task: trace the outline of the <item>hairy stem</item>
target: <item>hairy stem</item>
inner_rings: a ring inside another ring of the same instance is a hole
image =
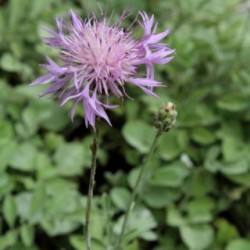
[[[91,250],[91,234],[90,229],[91,209],[93,197],[93,193],[95,184],[96,164],[97,158],[97,153],[99,145],[99,127],[97,122],[96,128],[94,131],[94,135],[93,142],[91,146],[92,155],[91,168],[90,179],[88,192],[88,196],[86,212],[86,217],[85,221],[86,221],[85,227],[85,231],[86,245],[87,250]]]
[[[125,231],[130,213],[132,209],[135,202],[136,196],[138,192],[139,188],[139,184],[140,184],[142,179],[143,179],[144,172],[146,168],[147,164],[151,157],[155,148],[157,142],[162,132],[159,130],[158,130],[153,141],[151,146],[149,152],[146,157],[141,168],[140,172],[135,184],[127,210],[126,211],[125,217],[123,223],[121,232],[118,239],[117,250],[122,250],[121,245],[122,247],[122,241]]]

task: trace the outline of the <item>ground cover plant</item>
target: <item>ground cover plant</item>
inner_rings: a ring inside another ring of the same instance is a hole
[[[156,130],[153,125],[155,112],[162,103],[170,101],[175,103],[178,111],[178,117],[175,128],[160,138],[153,156],[149,162],[143,186],[138,195],[137,203],[132,212],[124,242],[126,250],[206,250],[250,250],[249,230],[250,224],[248,213],[250,203],[249,188],[250,183],[249,104],[250,89],[249,76],[249,7],[246,1],[235,0],[225,1],[181,0],[127,1],[100,1],[101,6],[115,9],[114,17],[119,17],[124,9],[130,9],[131,15],[126,22],[132,21],[137,12],[144,10],[156,16],[159,32],[171,27],[171,34],[166,41],[176,50],[175,59],[169,64],[156,67],[156,78],[168,86],[155,92],[162,96],[159,100],[150,98],[135,88],[128,88],[128,93],[135,99],[122,102],[120,108],[109,112],[112,128],[102,123],[94,202],[92,211],[93,250],[114,249],[114,243],[121,228],[122,222],[141,162],[147,154]],[[69,120],[70,104],[60,109],[58,103],[49,98],[38,99],[36,95],[45,90],[44,86],[33,88],[27,85],[44,72],[37,65],[44,63],[44,54],[56,59],[57,54],[41,42],[45,33],[41,26],[54,27],[54,18],[63,15],[72,9],[84,18],[86,5],[85,1],[35,0],[1,0],[0,8],[0,250],[19,250],[51,249],[60,250],[84,250],[84,237],[83,232],[91,156],[90,146],[93,134],[85,126],[81,108],[77,108],[74,123]],[[89,4],[88,8],[95,8],[95,4]]]

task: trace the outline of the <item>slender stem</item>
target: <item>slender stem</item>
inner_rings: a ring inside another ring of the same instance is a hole
[[[138,177],[137,178],[133,191],[131,197],[130,202],[126,211],[125,217],[123,223],[121,232],[119,236],[118,241],[117,250],[121,250],[122,241],[125,231],[130,213],[133,207],[137,193],[139,188],[139,184],[140,184],[146,167],[148,162],[150,159],[152,155],[157,142],[162,132],[159,129],[157,132],[150,148],[150,150],[145,159],[142,166]]]
[[[94,135],[93,142],[91,146],[92,155],[91,168],[90,179],[88,193],[88,198],[86,212],[86,219],[85,230],[86,246],[87,250],[91,250],[91,239],[90,224],[91,212],[91,208],[92,204],[94,187],[95,183],[96,165],[97,157],[97,153],[99,145],[99,130],[98,121],[96,127],[96,128],[94,131]]]

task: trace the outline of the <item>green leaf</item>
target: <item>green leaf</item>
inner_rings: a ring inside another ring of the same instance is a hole
[[[247,173],[236,175],[226,175],[227,178],[236,183],[246,187],[250,187],[250,174],[249,172]]]
[[[201,198],[194,200],[190,201],[186,206],[186,211],[188,212],[188,216],[187,217],[188,221],[192,223],[202,223],[209,222],[213,220],[213,214],[212,212],[215,207],[215,204],[213,200],[209,198],[203,197],[205,198]]]
[[[133,6],[133,10],[130,11],[133,13],[137,13],[137,11],[141,10],[146,8],[146,6],[145,2],[141,1],[137,1],[135,3],[133,0],[129,0],[119,1],[111,0],[110,4],[116,9],[116,8],[119,9],[126,9],[128,5],[129,6]]]
[[[119,209],[125,210],[129,207],[128,206],[130,199],[130,195],[129,191],[125,188],[120,187],[116,187],[112,189],[110,195],[113,202]]]
[[[4,170],[12,157],[12,155],[14,155],[15,154],[17,145],[15,141],[10,139],[1,139],[0,137],[0,170]]]
[[[65,216],[62,218],[53,218],[55,219],[50,218],[46,220],[45,218],[42,222],[41,220],[41,225],[44,231],[51,237],[53,237],[61,235],[67,235],[69,234],[78,228],[80,225],[79,221],[70,219]]]
[[[45,211],[47,216],[53,217],[62,215],[70,213],[75,211],[81,208],[80,199],[79,194],[74,190],[68,190],[64,192],[60,192],[56,194],[46,202],[45,207]],[[67,205],[68,206],[64,206],[65,202]]]
[[[48,108],[50,111],[50,117],[44,121],[43,120],[42,126],[47,129],[51,131],[59,131],[66,127],[70,122],[70,120],[69,116],[65,110],[57,104],[51,102]]]
[[[10,227],[13,227],[16,219],[17,215],[16,205],[12,195],[7,195],[4,200],[3,205],[3,212],[4,218],[5,218],[7,222]]]
[[[24,12],[23,12],[27,7],[26,3],[28,2],[25,0],[24,0],[22,5],[20,7],[19,2],[20,4],[19,0],[10,0],[9,11],[10,9],[9,17],[8,15],[9,20],[9,24],[8,28],[12,31],[15,31],[13,30],[17,29],[18,23],[20,23],[21,20],[20,20],[24,14]]]
[[[167,225],[169,225],[175,227],[179,227],[187,224],[187,220],[186,219],[178,209],[176,206],[171,206],[167,208],[167,212],[166,221]]]
[[[239,160],[227,163],[222,163],[220,169],[221,172],[227,175],[238,175],[243,174],[248,172],[250,168],[249,161],[246,159],[239,159]]]
[[[154,208],[164,208],[180,198],[182,194],[181,191],[182,190],[177,189],[169,188],[161,186],[155,186],[147,185],[143,191],[141,195],[143,200],[144,200],[149,207]]]
[[[21,68],[21,66],[17,59],[11,54],[9,53],[5,53],[1,58],[0,62],[0,66],[3,70],[11,72],[16,72],[20,70]]]
[[[10,164],[12,168],[22,171],[26,171],[31,172],[29,171],[34,171],[35,167],[36,159],[37,155],[37,151],[34,147],[33,145],[26,143],[19,145],[17,149],[13,155],[10,161]]]
[[[224,138],[223,142],[222,147],[223,154],[225,161],[231,161],[238,160],[248,155],[248,148],[246,147],[245,146],[241,140],[236,139],[229,137],[225,138]]]
[[[204,167],[209,171],[213,173],[215,173],[220,169],[221,165],[221,163],[217,161],[217,159],[219,156],[221,152],[221,148],[218,146],[212,146],[207,150],[205,158]]]
[[[247,99],[242,96],[244,95],[235,94],[237,95],[233,94],[231,95],[227,95],[223,97],[220,98],[217,102],[217,106],[221,109],[226,110],[232,112],[238,112],[243,110],[247,108],[249,104]]]
[[[239,234],[237,230],[236,226],[235,226],[224,219],[219,219],[215,221],[215,225],[217,229],[216,240],[218,243],[222,244],[226,244],[234,239],[239,237]]]
[[[58,168],[59,173],[62,175],[66,176],[70,176],[81,175],[85,166],[88,161],[85,156],[86,156],[85,148],[82,145],[74,143],[70,143],[72,144],[63,144],[59,146],[54,156],[54,159]]]
[[[42,213],[42,212],[44,208],[44,204],[46,200],[46,195],[45,188],[43,184],[40,184],[39,186],[38,184],[32,195],[31,203],[30,208],[30,212],[32,216]]]
[[[244,131],[243,131],[241,123],[240,124],[239,119],[227,119],[226,117],[226,120],[222,122],[221,123],[221,128],[216,132],[217,136],[223,140],[231,140],[239,143],[241,141],[244,139]]]
[[[62,178],[56,177],[52,178],[48,178],[45,182],[44,185],[46,190],[46,194],[51,196],[55,196],[55,195],[69,191],[73,191],[77,190],[78,185],[75,182],[67,180]]]
[[[43,85],[36,85],[35,87],[31,87],[31,86],[24,84],[26,85],[19,85],[15,87],[15,92],[18,96],[18,99],[22,99],[24,98],[32,101],[28,107],[35,106],[37,109],[37,106],[43,106],[47,103],[50,102],[48,103],[52,102],[47,100],[42,99],[38,99],[38,95],[45,90],[45,86]],[[44,110],[44,112],[50,112],[45,110]],[[36,117],[39,119],[40,119],[40,117]]]
[[[6,248],[10,245],[7,241],[5,236],[0,236],[0,250],[3,250],[8,249]]]
[[[37,169],[37,176],[39,180],[41,179],[45,179],[52,178],[58,176],[58,169],[54,166],[53,165],[51,161],[52,161],[51,157],[48,155],[44,153],[38,153],[37,160],[36,171]]]
[[[46,147],[48,147],[48,149],[52,150],[56,150],[60,145],[64,143],[64,138],[60,135],[52,133],[48,133],[45,135],[45,139]]]
[[[185,148],[188,138],[185,138],[185,135],[181,134],[179,134],[179,131],[173,130],[168,133],[164,133],[160,138],[159,140],[157,153],[158,153],[163,160],[168,160],[166,161],[172,160],[180,155],[180,152],[181,154],[183,147],[183,143]],[[182,140],[184,139],[185,141],[183,142]]]
[[[131,188],[134,188],[138,177],[140,173],[141,168],[139,167],[140,168],[135,168],[131,170],[128,177],[128,181]]]
[[[227,245],[226,250],[249,250],[250,248],[250,241],[245,239],[237,239],[232,241]]]
[[[134,148],[129,148],[124,152],[124,156],[126,160],[128,163],[129,164],[134,165],[138,165],[140,162],[141,155],[138,151],[133,149]]]
[[[155,232],[151,231],[148,231],[144,232],[141,236],[141,238],[147,241],[153,241],[157,240],[158,236]]]
[[[69,239],[70,240],[70,244],[75,248],[73,249],[80,250],[86,250],[85,243],[84,245],[85,239],[86,238],[80,235],[71,235]]]
[[[216,204],[215,203],[211,198],[207,197],[204,197],[190,201],[187,205],[187,209],[189,212],[190,213],[196,213],[201,210],[205,210],[210,211],[214,209]]]
[[[195,142],[206,145],[215,142],[216,138],[216,136],[207,129],[205,128],[194,128],[193,132],[192,133],[192,138]]]
[[[10,248],[10,246],[15,245],[13,244],[17,243],[18,239],[18,231],[16,230],[10,230],[2,236],[1,234],[0,239],[0,250],[4,250],[8,249],[9,250]]]
[[[138,116],[140,106],[139,106],[138,102],[125,102],[125,111],[126,115],[128,118],[128,120],[136,119]]]
[[[23,243],[26,247],[28,247],[32,246],[32,245],[34,241],[34,229],[31,225],[25,224],[23,225],[22,225],[20,229],[20,233],[21,239]]]
[[[146,208],[141,207],[134,210],[130,213],[130,216],[128,222],[128,228],[131,234],[127,233],[127,237],[125,237],[125,241],[128,240],[128,241],[134,239],[132,238],[141,237],[145,239],[150,240],[152,239],[147,238],[147,233],[152,229],[156,227],[157,223],[154,217],[153,216],[151,211]],[[122,224],[124,218],[122,215],[119,220],[117,224],[115,226],[115,230],[117,233],[120,232]]]
[[[19,249],[26,250],[38,250],[38,248],[34,246],[27,247],[23,244],[22,243],[18,243],[14,245],[7,249],[10,250],[21,250]]]
[[[156,132],[154,128],[153,129],[153,125],[151,126],[150,126],[143,122],[138,120],[133,120],[126,123],[122,130],[122,133],[124,137],[127,142],[141,153],[147,153],[149,150],[151,146]]]
[[[70,244],[75,248],[73,249],[80,250],[86,250],[86,248],[85,237],[84,237],[80,235],[71,235],[69,239],[70,240]],[[92,244],[94,249],[99,250],[103,250],[107,249],[105,245],[100,241],[94,238],[92,238]]]
[[[22,114],[22,118],[25,124],[31,135],[35,133],[39,127],[39,125],[43,120],[47,119],[50,115],[50,110],[45,108],[40,105],[39,106],[34,103],[33,103],[30,105],[25,109],[24,110]],[[38,113],[39,115],[39,116],[37,115]]]
[[[1,35],[0,42],[1,44],[3,41],[4,36],[6,29],[5,30],[6,22],[6,21],[3,14],[4,12],[3,8],[1,9],[0,10],[0,33],[4,35],[2,37]]]
[[[22,118],[25,124],[29,130],[33,133],[41,126],[51,131],[59,131],[65,127],[69,122],[70,119],[64,109],[59,107],[56,103],[46,100],[41,100],[38,102],[37,100],[32,102],[31,103],[22,113]],[[39,113],[39,116],[36,115]]]
[[[158,169],[156,169],[150,181],[150,184],[153,185],[167,187],[178,187],[182,185],[184,180],[189,175],[190,171],[187,166],[183,163],[179,161],[178,161],[168,166],[164,166]]]
[[[34,18],[36,17],[47,9],[50,8],[51,8],[50,2],[52,1],[50,0],[45,1],[47,2],[39,0],[38,0],[34,0],[30,3],[31,5],[31,9],[30,16]]]
[[[0,199],[1,197],[1,196],[7,193],[10,193],[13,188],[14,190],[14,181],[9,177],[10,176],[4,173],[0,173]]]
[[[185,112],[180,112],[178,118],[178,125],[185,127],[192,127],[196,128],[198,126],[206,126],[216,124],[218,121],[218,117],[213,112],[210,107],[205,105],[206,104],[201,104],[199,101],[199,104],[195,103],[190,105],[186,105],[186,106],[182,108],[185,109]],[[190,95],[190,99],[193,98],[193,95]]]
[[[188,195],[191,195],[195,197],[202,197],[213,190],[214,190],[215,184],[214,175],[213,175],[209,172],[201,168],[199,168],[192,171],[190,177],[191,178],[186,181],[186,185],[184,191],[185,193],[186,191]]]
[[[77,191],[72,189],[73,188],[68,188],[68,185],[63,186],[65,187],[61,186],[60,191],[55,192],[51,192],[51,190],[46,191],[51,195],[46,199],[44,206],[44,216],[40,218],[40,223],[45,231],[51,236],[55,236],[65,234],[72,232],[82,224],[85,218],[82,215],[82,211],[84,211],[82,204],[82,200],[80,196]],[[49,184],[47,182],[45,187],[49,188]],[[66,185],[68,183],[65,181]],[[92,210],[92,215],[94,214]],[[99,224],[100,226],[100,219]],[[67,204],[67,206],[64,205]]]
[[[13,134],[13,129],[11,123],[7,122],[8,121],[4,121],[0,123],[0,136],[1,140],[4,138],[11,138]]]
[[[209,248],[209,247],[213,242],[214,237],[214,233],[213,228],[209,225],[205,224],[203,225],[189,225],[181,226],[180,228],[180,232],[182,239],[184,242],[190,249],[195,250],[201,250]]]
[[[30,212],[30,206],[32,198],[32,193],[28,192],[18,192],[20,193],[15,196],[15,202],[17,210],[17,214],[19,215],[20,219],[29,221],[30,217],[31,219]]]

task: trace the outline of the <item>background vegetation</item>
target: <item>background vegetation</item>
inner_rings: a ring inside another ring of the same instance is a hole
[[[114,244],[139,166],[148,149],[155,131],[153,125],[153,114],[161,102],[174,101],[179,113],[177,125],[170,133],[163,136],[149,165],[144,187],[139,196],[139,200],[132,214],[126,239],[126,250],[250,250],[250,219],[249,215],[250,199],[250,111],[249,107],[250,87],[250,58],[249,3],[238,0],[185,0],[111,1],[107,2],[100,1],[101,5],[108,7],[110,12],[115,9],[114,20],[125,9],[131,9],[131,21],[139,10],[145,10],[149,13],[154,13],[161,32],[169,26],[172,30],[167,42],[176,50],[176,57],[169,65],[157,67],[157,78],[169,86],[159,91],[162,98],[158,100],[150,98],[133,87],[128,90],[135,100],[125,100],[119,109],[110,113],[113,128],[103,123],[101,131],[101,149],[99,153],[95,203],[93,215],[94,250],[113,249]],[[40,39],[45,35],[41,25],[54,27],[54,18],[68,13],[69,8],[76,10],[82,17],[87,16],[85,0],[0,0],[0,250],[84,250],[83,225],[89,172],[91,133],[84,125],[81,107],[73,125],[68,116],[69,107],[59,108],[57,103],[48,98],[38,99],[37,95],[43,88],[27,86],[30,82],[42,73],[38,65],[44,62],[45,53],[56,59],[56,52],[48,49]],[[94,4],[89,3],[89,9],[95,9]]]

